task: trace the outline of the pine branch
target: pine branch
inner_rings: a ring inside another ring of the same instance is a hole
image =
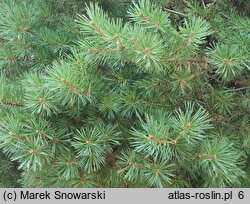
[[[163,9],[166,11],[170,12],[171,13],[179,15],[185,17],[187,17],[187,15],[183,13],[176,11],[168,9],[164,7]]]
[[[8,106],[23,107],[24,107],[24,104],[21,102],[12,101],[0,100],[0,104],[7,105]]]
[[[191,128],[191,124],[189,123],[188,122],[184,130],[181,132],[180,133],[173,142],[173,144],[175,144],[176,145],[178,141],[183,135],[187,133],[187,131]]]

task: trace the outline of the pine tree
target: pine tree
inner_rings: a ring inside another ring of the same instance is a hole
[[[143,0],[132,2],[88,2],[85,6],[78,0],[63,1],[4,1],[0,7],[0,38],[0,116],[0,149],[10,160],[0,159],[6,164],[1,173],[16,163],[20,172],[19,184],[24,187],[217,187],[249,187],[249,168],[250,132],[249,119],[250,105],[249,101],[250,39],[249,35],[250,19],[233,9],[226,9],[227,1],[174,1],[155,1]],[[128,7],[126,14],[118,12],[110,6],[123,4]]]

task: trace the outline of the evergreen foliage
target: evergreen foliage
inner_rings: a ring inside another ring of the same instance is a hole
[[[192,187],[249,187],[250,120],[249,85],[250,57],[250,19],[241,12],[225,8],[233,2],[228,0],[194,1],[153,1],[148,0],[130,1],[85,1],[86,5],[77,0],[63,1],[41,0],[13,1],[6,0],[0,3],[0,103],[0,173],[16,172],[12,175],[13,185],[0,180],[1,186],[46,187]]]
[[[1,173],[0,186],[1,188],[20,187],[19,183],[18,185],[19,173],[15,171],[15,164],[12,162],[1,153],[0,154],[0,175]]]

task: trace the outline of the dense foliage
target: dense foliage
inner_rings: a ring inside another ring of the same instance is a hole
[[[0,157],[0,186],[47,187],[250,187],[249,170],[250,130],[250,79],[250,20],[248,16],[250,5],[246,2],[243,10],[239,8],[240,2],[225,0],[162,1],[158,0],[119,1],[43,0],[4,0],[0,5],[0,146],[1,152]]]

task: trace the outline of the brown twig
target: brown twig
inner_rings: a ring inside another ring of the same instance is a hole
[[[80,90],[76,89],[75,86],[63,78],[62,78],[59,80],[73,91],[73,93],[77,94],[81,92],[84,92],[84,89]]]
[[[14,106],[19,107],[23,107],[25,106],[21,103],[23,102],[15,101],[6,101],[0,100],[0,104]]]
[[[189,123],[191,122],[187,123],[185,129],[178,135],[174,141],[175,145],[181,137],[191,128],[191,123]]]

